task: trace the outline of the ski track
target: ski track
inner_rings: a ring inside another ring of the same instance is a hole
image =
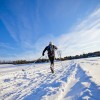
[[[57,62],[55,62],[55,72],[53,75],[50,71],[49,67],[49,63],[37,64],[33,67],[31,64],[25,65],[0,65],[0,100],[100,100],[100,81],[96,81],[97,79],[99,80],[95,74],[94,75],[92,74],[97,72],[94,71],[94,73],[93,70],[89,71],[90,67],[93,68],[95,67],[98,71],[100,68],[100,58],[87,58],[89,59],[85,59],[66,61],[61,62],[63,63]],[[22,71],[23,68],[26,71]],[[100,72],[99,70],[98,73]]]

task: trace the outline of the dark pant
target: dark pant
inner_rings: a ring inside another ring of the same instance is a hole
[[[51,64],[54,64],[54,58],[56,57],[52,56],[48,56]]]

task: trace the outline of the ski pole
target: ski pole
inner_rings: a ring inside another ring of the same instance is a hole
[[[41,58],[42,58],[42,56],[40,57],[33,63],[26,68],[26,69],[30,67],[30,66],[34,64]],[[25,71],[23,68],[22,71]],[[35,65],[34,66],[35,68]]]
[[[42,59],[42,56],[38,58],[33,64],[35,64],[41,57]]]

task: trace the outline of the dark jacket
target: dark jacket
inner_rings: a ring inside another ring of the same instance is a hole
[[[47,50],[48,51],[48,55],[49,57],[54,56],[55,56],[55,50],[58,48],[54,45],[48,45],[48,47],[47,45],[43,51],[42,55],[44,56],[45,51]]]

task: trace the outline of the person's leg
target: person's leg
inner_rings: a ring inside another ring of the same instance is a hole
[[[50,61],[51,63],[50,68],[52,73],[54,73],[54,57],[50,57]]]
[[[54,57],[52,57],[51,60],[52,67],[54,67]]]

